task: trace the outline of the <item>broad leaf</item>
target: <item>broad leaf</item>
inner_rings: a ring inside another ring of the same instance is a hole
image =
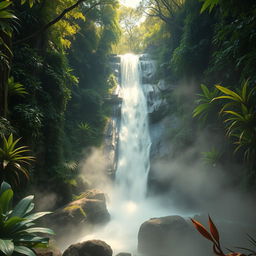
[[[30,249],[24,246],[15,246],[14,251],[15,251],[21,254],[29,256],[36,256],[36,254]]]
[[[233,91],[225,87],[218,85],[216,85],[216,88],[225,94],[230,96],[234,97],[234,101],[235,99],[241,102],[243,102],[243,99],[239,96],[241,95],[239,95]]]
[[[13,196],[13,190],[11,189],[9,189],[5,191],[0,195],[0,204],[1,212],[5,214],[7,212],[8,212],[11,207],[12,200]]]
[[[25,230],[27,233],[43,233],[53,235],[55,235],[54,231],[48,228],[39,227],[35,227],[33,228],[29,228]]]
[[[20,237],[22,238],[14,239],[14,242],[23,243],[37,243],[48,244],[49,240],[49,238],[36,236],[32,235],[28,235],[24,236]]]
[[[16,206],[13,211],[11,215],[12,216],[24,217],[24,216],[29,208],[31,207],[32,200],[34,199],[34,196],[30,195],[32,196],[29,196],[21,200]]]
[[[17,224],[22,222],[25,219],[16,216],[9,218],[4,224],[4,229],[11,231],[14,229]]]
[[[11,187],[8,183],[4,181],[4,183],[3,181],[1,185],[0,194],[1,194],[6,190],[11,189]]]
[[[13,240],[6,240],[0,239],[0,251],[4,253],[5,255],[10,256],[11,256],[14,250],[14,245],[12,241]]]
[[[10,1],[4,1],[0,3],[0,10],[4,9],[12,4]]]
[[[33,221],[40,218],[44,216],[53,213],[51,212],[37,212],[39,213],[35,213],[27,216],[25,217],[29,220],[27,221]]]

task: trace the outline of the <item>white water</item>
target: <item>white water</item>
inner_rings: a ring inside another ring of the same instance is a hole
[[[123,200],[130,200],[138,203],[146,198],[147,180],[149,169],[149,158],[151,142],[149,132],[147,114],[147,99],[143,92],[141,85],[139,57],[131,54],[128,54],[121,56],[121,78],[122,96],[123,100],[122,107],[121,124],[119,138],[119,145],[118,162],[116,176],[116,186],[117,192]]]
[[[122,99],[123,97],[121,124],[119,138],[119,145],[118,160],[116,176],[116,183],[113,189],[109,194],[110,200],[108,207],[111,216],[111,220],[106,227],[99,229],[91,235],[85,237],[80,240],[98,239],[103,240],[111,246],[115,254],[121,252],[137,253],[137,238],[140,225],[147,220],[153,217],[158,217],[179,214],[171,205],[164,208],[160,205],[159,200],[146,198],[147,184],[147,180],[149,168],[149,162],[150,147],[151,143],[149,133],[147,113],[147,101],[142,89],[140,74],[140,69],[139,56],[128,54],[121,56],[121,77]]]

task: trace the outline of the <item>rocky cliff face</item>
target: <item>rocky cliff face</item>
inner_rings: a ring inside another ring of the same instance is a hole
[[[151,150],[151,161],[155,158],[163,157],[169,154],[171,149],[169,143],[166,143],[166,128],[170,121],[168,115],[169,110],[169,106],[164,96],[172,88],[163,80],[158,80],[156,77],[156,65],[155,61],[151,60],[149,55],[142,55],[140,59],[141,59],[141,64],[142,84],[144,91],[147,96],[148,108],[149,122],[149,126],[152,143]]]
[[[164,184],[158,184],[157,178],[155,176],[155,163],[164,158],[173,154],[174,150],[170,141],[169,134],[169,130],[172,129],[172,130],[179,126],[179,121],[174,115],[170,114],[171,110],[167,100],[166,100],[165,96],[173,90],[173,86],[167,83],[163,80],[158,80],[156,74],[157,74],[156,65],[154,61],[147,55],[141,55],[141,64],[142,84],[144,91],[147,96],[148,107],[149,121],[149,126],[152,145],[151,144],[150,165],[150,169],[148,181],[149,183],[149,192],[158,190]]]
[[[111,95],[104,100],[110,103],[112,108],[112,112],[111,116],[108,121],[105,130],[105,141],[103,150],[107,163],[107,171],[109,175],[113,177],[115,174],[117,160],[118,148],[119,130],[121,118],[121,110],[122,100],[120,90],[121,75],[120,72],[120,57],[117,55],[112,55],[110,58],[110,64],[117,81],[117,87],[113,91]]]

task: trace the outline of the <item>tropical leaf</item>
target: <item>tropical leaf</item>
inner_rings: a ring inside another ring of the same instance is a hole
[[[23,221],[24,219],[25,218],[21,218],[16,216],[14,217],[9,218],[7,221],[6,220],[3,226],[3,228],[7,230],[8,232],[11,231],[12,231],[12,230],[16,225],[17,224]]]
[[[0,10],[4,9],[11,5],[12,3],[9,1],[4,1],[0,3]]]
[[[32,200],[33,202],[34,197],[35,196],[31,195],[29,196],[28,196],[24,198],[18,203],[14,209],[11,214],[11,218],[13,216],[15,216],[23,218],[27,212],[27,211],[31,206]]]
[[[36,213],[26,216],[27,219],[29,219],[29,221],[33,221],[43,217],[43,216],[51,214],[53,212],[39,212],[37,213]]]
[[[204,112],[209,108],[209,103],[203,103],[205,104],[201,104],[194,109],[193,113],[193,117],[199,116],[200,115]]]
[[[25,88],[22,84],[15,82],[14,83],[14,78],[12,77],[11,76],[8,80],[8,94],[11,95],[22,95],[20,96],[27,94],[28,94]]]
[[[48,244],[49,242],[49,238],[36,236],[32,235],[28,235],[24,236],[20,237],[22,238],[14,239],[14,242],[26,244],[27,243],[34,243],[38,244],[39,243],[44,244]]]
[[[11,189],[7,189],[9,190],[5,190],[2,194],[1,192],[0,199],[0,204],[1,212],[5,214],[10,210],[13,196],[13,191]]]
[[[220,239],[218,230],[212,220],[210,216],[208,216],[208,224],[210,228],[210,231],[212,236],[219,245],[219,241]]]
[[[53,232],[54,231],[48,228],[39,227],[35,227],[33,228],[29,228],[24,231],[27,233],[43,233],[52,235],[56,234]]]
[[[210,13],[211,12],[213,8],[217,5],[218,5],[219,1],[220,0],[201,0],[204,2],[201,8],[200,13],[201,13],[207,10],[208,8]]]
[[[225,94],[231,96],[232,99],[235,100],[242,102],[243,102],[243,101],[242,97],[233,91],[225,87],[218,85],[216,85],[216,88]]]
[[[2,165],[5,171],[5,175],[4,179],[11,183],[19,184],[20,180],[20,175],[24,176],[28,181],[29,177],[29,172],[27,168],[35,158],[31,156],[25,154],[29,152],[29,149],[25,146],[23,146],[17,147],[17,144],[20,140],[20,138],[15,140],[14,141],[13,134],[10,134],[10,135],[7,139],[4,135],[2,139],[3,140],[3,144],[1,148],[0,149],[0,164],[2,161]]]
[[[40,227],[35,227],[34,221],[50,213],[51,212],[47,212],[29,213],[34,209],[33,196],[28,196],[20,201],[15,207],[12,211],[11,208],[7,215],[6,213],[4,218],[0,218],[1,224],[1,232],[0,236],[7,239],[0,239],[0,254],[2,255],[11,256],[15,251],[16,253],[31,256],[36,254],[30,249],[36,246],[47,246],[50,238],[38,236],[37,233],[40,233],[53,235],[54,233],[51,229]],[[0,209],[3,208],[8,209],[4,206],[7,204],[4,200],[10,200],[7,196],[7,192],[12,191],[10,185],[3,181],[1,188],[2,193],[0,195],[1,202]],[[9,142],[11,143],[14,141],[10,138]],[[1,214],[0,217],[4,215]]]
[[[200,232],[199,233],[207,239],[213,242],[214,242],[214,241],[211,235],[201,223],[191,218],[191,220],[196,229]]]
[[[3,181],[0,188],[0,194],[1,194],[5,191],[9,189],[11,189],[11,187],[7,182]]]
[[[11,256],[14,250],[14,242],[13,244],[12,240],[8,240],[0,239],[0,251],[4,254],[8,256]]]
[[[23,246],[15,246],[14,251],[15,251],[23,255],[32,256],[36,256],[36,255],[32,250],[27,247]]]

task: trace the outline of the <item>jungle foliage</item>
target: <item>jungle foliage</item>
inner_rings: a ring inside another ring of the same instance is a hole
[[[80,160],[83,149],[92,146],[98,146],[101,142],[104,127],[108,114],[104,105],[104,99],[108,93],[110,85],[108,79],[112,72],[108,64],[108,57],[112,50],[113,45],[117,43],[120,33],[117,14],[118,0],[58,0],[54,1],[42,0],[23,0],[19,1],[1,1],[0,6],[0,129],[2,146],[1,163],[6,163],[8,143],[9,147],[8,156],[11,160],[8,165],[1,164],[1,178],[4,170],[11,165],[10,169],[14,175],[12,182],[18,183],[19,173],[23,173],[39,190],[50,191],[60,195],[58,203],[62,204],[69,200],[72,196],[70,192],[77,174],[72,168],[66,168],[72,163],[76,163]],[[26,161],[36,159],[32,165],[23,166],[19,161]],[[20,148],[16,149],[14,144],[18,142],[12,138],[20,138]],[[31,151],[27,157],[22,155],[29,149],[21,145],[27,145]],[[26,184],[22,177],[20,186]],[[61,195],[63,191],[67,191],[67,195]]]
[[[51,229],[42,227],[35,227],[35,221],[44,216],[51,213],[49,212],[42,212],[32,213],[34,206],[33,200],[34,196],[28,196],[19,201],[15,207],[12,206],[12,202],[14,193],[10,185],[6,182],[2,182],[0,190],[0,223],[1,227],[0,242],[0,253],[7,256],[14,255],[18,255],[37,256],[32,249],[41,246],[47,247],[49,240],[45,235],[54,235],[54,233]],[[38,233],[44,234],[43,236],[39,236]]]
[[[255,117],[256,104],[255,100],[256,34],[256,21],[255,17],[256,9],[255,1],[223,0],[188,0],[184,1],[170,0],[143,0],[141,7],[146,15],[144,21],[139,24],[139,29],[145,31],[140,40],[141,44],[136,50],[141,52],[145,51],[151,54],[158,62],[159,76],[163,77],[179,91],[176,96],[172,91],[163,96],[171,103],[173,112],[188,124],[185,133],[189,133],[189,127],[194,127],[193,131],[190,136],[189,143],[196,143],[194,133],[202,134],[209,133],[222,138],[221,143],[209,145],[209,154],[214,147],[220,161],[236,162],[246,167],[247,171],[243,175],[246,179],[255,177],[256,171],[255,152],[256,148],[255,141],[255,132],[256,128]],[[195,120],[190,120],[192,115]]]

